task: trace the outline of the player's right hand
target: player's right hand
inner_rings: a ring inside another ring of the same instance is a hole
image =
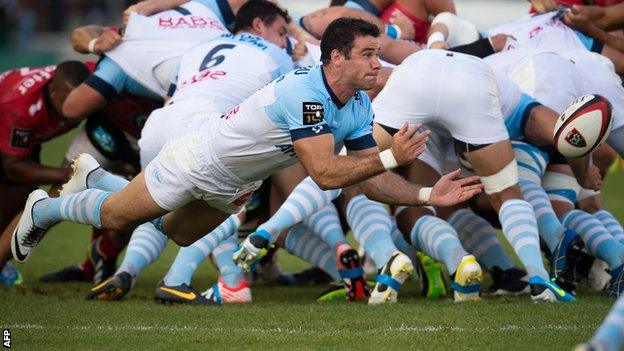
[[[98,54],[102,54],[111,50],[121,43],[122,37],[115,31],[110,30],[106,30],[98,37],[94,47],[94,53]]]
[[[393,155],[399,166],[409,164],[425,151],[428,138],[430,131],[426,130],[418,132],[422,125],[419,123],[414,124],[413,126],[409,127],[408,123],[405,123],[401,129],[396,133],[394,134],[391,147]]]

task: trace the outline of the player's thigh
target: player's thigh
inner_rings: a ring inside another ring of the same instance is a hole
[[[194,200],[165,216],[163,227],[165,233],[179,245],[184,246],[190,245],[215,229],[228,218],[230,214],[214,208],[204,201],[198,200]]]
[[[276,199],[281,204],[290,194],[293,190],[307,175],[304,167],[299,162],[293,165],[276,173],[271,176],[271,186],[275,191]]]

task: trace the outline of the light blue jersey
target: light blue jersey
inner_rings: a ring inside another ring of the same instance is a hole
[[[261,180],[278,171],[297,162],[293,142],[297,140],[332,133],[335,144],[343,142],[349,150],[361,150],[376,146],[372,134],[373,113],[369,99],[365,92],[359,91],[344,104],[339,101],[327,83],[321,66],[312,66],[298,69],[283,76],[272,82],[236,107],[219,122],[216,127],[211,126],[210,136],[212,152],[227,169],[245,181]]]

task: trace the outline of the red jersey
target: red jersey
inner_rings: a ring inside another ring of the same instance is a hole
[[[117,127],[128,134],[138,139],[141,135],[141,131],[148,117],[154,109],[162,108],[162,102],[158,102],[145,98],[129,94],[123,94],[117,99],[108,103],[104,108],[94,114],[98,117],[102,117],[112,122]]]
[[[11,155],[18,156],[29,155],[35,147],[42,143],[66,132],[73,127],[67,124],[53,112],[49,97],[45,90],[45,86],[54,76],[57,67],[53,65],[41,68],[26,68],[16,69],[0,73],[0,152]]]

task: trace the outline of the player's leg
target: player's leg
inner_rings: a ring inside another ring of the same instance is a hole
[[[621,350],[624,345],[624,298],[619,298],[612,307],[607,316],[587,345],[578,345],[573,351],[606,350]]]
[[[219,270],[220,275],[216,284],[215,284],[202,295],[211,300],[217,293],[224,303],[250,303],[252,300],[251,290],[248,283],[245,279],[243,270],[234,263],[232,258],[235,251],[238,247],[237,237],[234,235],[221,242],[214,250],[212,254],[216,265]]]

